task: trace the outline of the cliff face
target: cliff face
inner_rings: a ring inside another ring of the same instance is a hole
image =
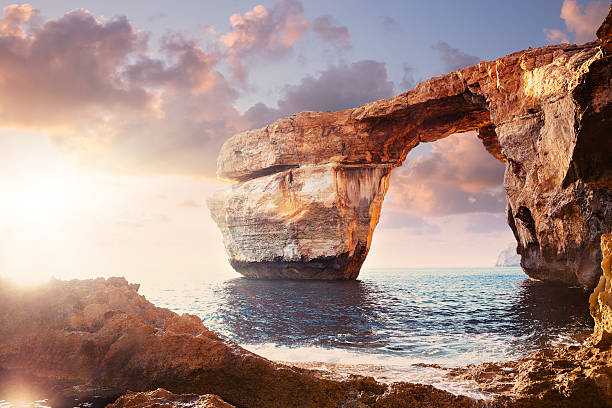
[[[487,151],[506,164],[504,183],[507,193],[507,218],[517,240],[522,267],[529,276],[539,279],[593,287],[599,277],[601,256],[598,236],[612,230],[612,166],[609,157],[612,147],[610,60],[607,49],[596,42],[580,46],[562,45],[526,50],[425,81],[409,92],[354,109],[337,112],[304,112],[276,122],[263,128],[238,134],[225,142],[218,159],[218,176],[238,182],[230,190],[215,195],[209,201],[209,208],[223,235],[230,261],[236,270],[248,276],[268,278],[311,278],[344,279],[356,277],[369,249],[373,230],[377,224],[390,172],[401,164],[410,150],[422,142],[433,142],[454,133],[476,130]],[[600,30],[600,37],[606,45],[611,34],[605,23]]]

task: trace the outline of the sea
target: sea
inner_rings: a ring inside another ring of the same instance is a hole
[[[357,281],[313,281],[257,280],[240,277],[187,282],[167,281],[163,285],[143,283],[139,292],[158,306],[199,316],[207,327],[217,332],[220,336],[269,359],[348,374],[370,374],[382,382],[405,381],[430,384],[454,393],[480,398],[490,398],[487,394],[477,390],[474,384],[447,381],[444,377],[448,368],[488,362],[497,362],[521,358],[541,348],[580,343],[592,329],[593,323],[588,311],[588,293],[580,288],[550,285],[531,280],[517,267],[490,267],[486,268],[403,268],[363,270]],[[0,407],[12,407],[0,397]],[[44,400],[29,406],[45,406]]]
[[[476,390],[473,384],[447,382],[443,369],[485,362],[496,362],[522,358],[542,348],[581,343],[592,332],[593,322],[588,310],[588,293],[581,288],[551,285],[529,279],[519,267],[486,267],[482,268],[400,268],[363,270],[357,281],[315,281],[257,280],[240,277],[212,282],[166,284],[162,286],[142,286],[140,292],[156,305],[181,313],[196,314],[211,330],[253,352],[273,360],[296,363],[310,363],[306,367],[370,375],[384,382],[406,381],[430,384],[455,393],[484,398],[490,397]]]

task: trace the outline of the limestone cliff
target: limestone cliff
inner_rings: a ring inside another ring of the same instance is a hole
[[[433,142],[454,133],[476,130],[487,151],[506,164],[504,183],[507,194],[507,218],[516,238],[523,268],[529,277],[593,287],[599,278],[601,255],[598,236],[612,230],[612,165],[610,161],[612,125],[612,99],[609,50],[600,43],[608,44],[610,32],[605,23],[599,31],[601,41],[580,45],[559,45],[526,50],[425,81],[409,92],[354,109],[335,112],[304,112],[264,127],[235,135],[224,144],[218,158],[218,177],[238,182],[229,190],[209,198],[209,209],[222,232],[231,265],[246,276],[270,278],[310,278],[347,279],[356,277],[369,249],[373,231],[378,221],[390,171],[401,165],[410,150],[422,142]]]

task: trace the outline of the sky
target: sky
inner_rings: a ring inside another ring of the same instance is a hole
[[[609,2],[600,0],[485,1],[310,1],[286,0],[260,1],[46,1],[24,3],[0,2],[3,11],[0,20],[0,274],[25,282],[57,277],[125,276],[132,280],[207,279],[232,276],[218,231],[205,207],[206,196],[227,185],[215,179],[216,155],[222,143],[234,134],[304,110],[341,110],[404,92],[422,80],[523,49],[564,42],[581,43],[595,39],[595,31],[607,13]],[[485,151],[473,131],[414,148],[401,168],[395,169],[365,268],[459,266],[490,266],[513,238],[504,218],[503,166]]]

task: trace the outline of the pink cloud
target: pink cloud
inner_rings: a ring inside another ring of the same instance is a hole
[[[23,36],[24,32],[21,25],[32,20],[38,13],[38,11],[28,4],[18,5],[14,4],[5,7],[3,10],[3,17],[0,21],[0,32],[7,35],[19,36]]]
[[[305,34],[308,26],[308,21],[303,15],[303,8],[300,2],[293,0],[281,0],[269,9],[261,5],[255,6],[252,10],[247,12],[243,15],[237,14],[232,15],[230,19],[231,31],[223,35],[220,39],[227,49],[227,61],[235,77],[244,82],[247,76],[247,72],[244,66],[245,60],[259,56],[263,56],[267,59],[279,59],[291,53],[294,43]]]
[[[608,13],[609,7],[609,3],[603,0],[595,0],[588,3],[585,8],[574,0],[564,0],[562,7],[560,16],[565,22],[568,33],[575,33],[575,42],[579,44],[595,40],[596,36],[595,32],[601,24]],[[544,29],[547,40],[552,43],[569,43],[568,34],[558,29]]]
[[[351,38],[347,27],[338,25],[333,17],[329,15],[321,15],[313,20],[311,24],[312,30],[324,40],[336,46],[341,49],[351,49]]]
[[[544,29],[546,36],[547,41],[552,44],[567,43],[569,43],[568,34],[561,31],[562,30],[554,29]]]
[[[392,173],[386,206],[396,211],[421,216],[436,216],[466,213],[502,213],[505,207],[505,194],[502,187],[504,165],[488,154],[473,132],[462,134],[455,134],[432,144],[431,154],[416,157]],[[408,161],[412,157],[408,154]]]
[[[565,22],[568,31],[576,33],[576,43],[583,43],[597,39],[596,38],[595,32],[601,24],[608,13],[609,7],[609,3],[603,0],[593,1],[587,4],[583,11],[581,5],[574,0],[565,0],[562,6],[561,17]]]
[[[86,10],[75,10],[55,19],[29,26],[38,11],[28,6],[8,6],[0,20],[0,91],[0,126],[45,130],[57,144],[78,154],[85,161],[98,165],[110,166],[129,171],[214,175],[218,149],[226,138],[245,128],[248,124],[233,106],[239,94],[215,68],[222,58],[218,53],[206,53],[197,42],[176,33],[168,34],[155,54],[147,46],[148,35],[135,29],[125,16],[109,20],[99,20]]]

